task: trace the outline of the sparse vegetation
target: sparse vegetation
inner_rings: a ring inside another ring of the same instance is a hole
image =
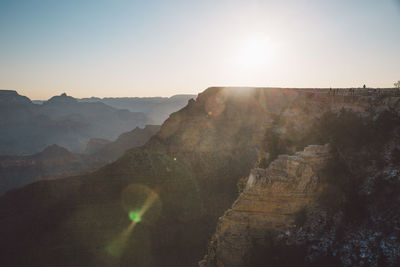
[[[295,213],[295,221],[296,229],[302,233],[302,238],[308,235],[312,236],[311,240],[305,240],[295,243],[291,242],[286,239],[279,239],[277,234],[267,237],[264,244],[254,244],[246,266],[300,266],[334,266],[343,265],[343,258],[353,254],[352,264],[367,262],[361,257],[368,258],[369,262],[377,261],[379,266],[394,266],[396,259],[391,257],[388,250],[397,248],[397,243],[393,243],[391,248],[380,247],[363,236],[363,231],[382,235],[382,240],[392,238],[397,235],[393,229],[399,213],[398,195],[400,194],[400,184],[398,180],[395,172],[389,175],[385,174],[385,168],[399,163],[400,155],[400,149],[396,146],[392,148],[388,145],[392,140],[396,140],[400,119],[394,111],[389,109],[378,114],[373,112],[368,116],[363,116],[351,111],[343,110],[337,114],[328,112],[317,120],[307,136],[299,140],[300,143],[306,140],[311,144],[331,144],[333,156],[326,167],[321,172],[322,190],[315,207],[311,211],[304,208]],[[357,249],[351,248],[344,252],[343,247],[350,242],[357,244],[365,244],[371,242],[368,247],[372,252],[359,256]],[[323,227],[319,230],[312,226],[313,215],[308,216],[310,211],[325,214],[326,221]],[[329,238],[329,230],[335,233],[334,239],[320,248],[314,244],[324,243],[324,239]],[[281,141],[279,135],[270,135],[270,140],[276,140]],[[337,253],[350,253],[344,256]],[[318,251],[311,255],[312,250]],[[271,146],[267,148],[278,148]]]
[[[248,179],[248,177],[242,177],[244,178],[240,178],[237,183],[238,194],[240,195],[242,193],[246,186]]]
[[[331,143],[333,150],[333,158],[325,169],[322,174],[323,180],[327,185],[320,198],[320,204],[332,211],[336,211],[340,208],[344,213],[346,218],[351,220],[364,219],[366,215],[365,195],[360,194],[361,188],[367,176],[366,172],[368,168],[373,168],[380,169],[385,165],[383,153],[384,144],[392,137],[394,128],[399,124],[399,118],[395,113],[390,111],[385,111],[378,115],[375,120],[368,118],[363,118],[352,112],[343,110],[336,117],[331,114],[327,114],[318,122],[316,131],[324,134],[324,138]]]

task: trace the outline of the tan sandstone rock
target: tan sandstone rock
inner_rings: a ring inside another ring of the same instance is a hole
[[[232,267],[241,266],[248,250],[254,242],[263,242],[265,236],[271,229],[283,232],[294,224],[294,214],[302,208],[308,206],[313,200],[316,195],[319,178],[317,173],[325,164],[329,158],[329,145],[313,145],[306,147],[303,151],[291,156],[282,154],[265,169],[258,168],[251,170],[246,187],[243,192],[228,211],[219,220],[216,232],[210,244],[208,255],[200,262],[200,266],[227,266]]]

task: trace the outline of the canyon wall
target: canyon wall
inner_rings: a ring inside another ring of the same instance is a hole
[[[279,231],[286,234],[291,234],[285,231],[294,223],[295,214],[312,203],[316,195],[319,182],[318,171],[324,167],[330,156],[328,145],[312,145],[305,148],[303,152],[297,152],[294,156],[282,155],[272,162],[267,169],[256,168],[251,170],[246,187],[228,211],[219,219],[216,232],[209,246],[208,253],[200,264],[201,267],[222,266],[236,267],[242,265],[247,253],[254,243],[264,242],[264,238],[270,230]]]
[[[215,229],[219,217],[230,207],[237,197],[237,181],[246,176],[259,164],[260,156],[271,161],[275,136],[285,150],[285,154],[296,156],[280,156],[269,171],[255,170],[244,196],[218,225],[227,236],[219,236],[214,247],[218,260],[240,264],[241,254],[236,255],[233,240],[241,247],[247,247],[249,242],[239,236],[260,237],[264,234],[262,227],[255,227],[254,232],[246,226],[257,226],[256,214],[271,218],[271,227],[282,229],[292,224],[294,212],[313,198],[313,181],[318,179],[314,174],[321,156],[310,147],[300,154],[294,154],[310,144],[325,145],[306,138],[315,123],[327,112],[337,113],[343,108],[351,109],[362,115],[368,114],[370,109],[398,110],[398,97],[375,94],[370,95],[330,94],[330,90],[263,88],[222,88],[214,87],[206,90],[184,108],[170,115],[161,128],[144,146],[127,152],[115,162],[90,173],[58,180],[37,182],[20,189],[11,191],[0,197],[0,235],[1,257],[4,263],[11,266],[21,266],[27,263],[38,266],[50,265],[65,266],[128,266],[134,264],[138,266],[196,266],[204,254],[207,243]],[[131,221],[121,202],[121,194],[132,184],[144,185],[157,193],[163,205],[160,220],[150,225],[138,224],[134,234],[141,235],[140,243],[134,235],[127,241],[126,246],[119,257],[108,253],[104,248],[130,225]],[[277,207],[273,198],[262,192],[266,187],[276,191],[275,198],[287,201],[287,206]],[[235,209],[236,205],[250,220],[242,222]],[[296,199],[300,204],[290,204],[291,198]],[[212,264],[212,252],[206,262]],[[266,133],[272,134],[273,139],[266,139]],[[245,200],[253,193],[255,198]],[[228,228],[230,220],[236,222]],[[22,252],[30,257],[21,257]],[[245,212],[254,208],[255,212]],[[146,254],[140,253],[146,248]]]

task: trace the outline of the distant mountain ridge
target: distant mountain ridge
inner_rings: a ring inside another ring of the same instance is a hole
[[[115,160],[119,157],[123,155],[125,151],[145,144],[161,127],[157,125],[146,125],[143,129],[138,127],[131,131],[121,134],[115,141],[111,141],[100,143],[95,151],[89,151],[92,153],[80,154],[71,152],[65,148],[54,144],[47,147],[42,151],[33,155],[13,156],[0,156],[0,195],[11,189],[17,188],[36,181],[61,178],[67,176],[76,175],[80,173],[89,171],[100,167]],[[91,140],[88,145],[93,141]]]
[[[84,103],[103,103],[117,109],[125,109],[134,112],[138,112],[146,114],[149,124],[154,124],[161,125],[168,117],[170,113],[177,111],[185,106],[189,100],[197,97],[197,95],[187,94],[179,94],[168,97],[109,97],[101,98],[97,97],[83,98],[75,98],[74,100]],[[45,104],[48,101],[42,100],[32,100],[32,103],[39,105]],[[62,95],[51,98],[49,101],[52,101],[62,102]]]
[[[4,105],[21,104],[30,104],[32,103],[30,99],[24,96],[19,95],[16,91],[12,90],[0,90],[0,105]]]
[[[178,110],[184,107],[191,98],[196,98],[196,95],[188,94],[181,94],[168,97],[114,97],[100,98],[96,97],[77,99],[80,102],[101,102],[112,107],[120,109],[126,109],[132,112],[141,112],[146,114],[149,120],[148,123],[160,125],[168,118],[169,114]]]
[[[144,127],[148,121],[147,116],[143,113],[126,110],[117,109],[100,102],[90,103],[82,103],[64,93],[59,96],[55,96],[40,105],[34,104],[29,98],[19,95],[16,91],[8,90],[0,90],[0,155],[29,154],[37,153],[49,145],[56,144],[74,152],[79,152],[84,150],[86,144],[90,138],[100,138],[112,140],[116,138],[122,133],[139,126]]]

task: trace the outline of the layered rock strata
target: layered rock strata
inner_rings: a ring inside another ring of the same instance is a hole
[[[200,262],[200,266],[227,266],[231,267],[242,266],[246,254],[253,244],[262,242],[270,230],[284,232],[293,225],[296,212],[312,203],[317,193],[317,186],[319,182],[318,172],[324,167],[330,156],[328,145],[311,145],[292,156],[282,154],[265,169],[256,168],[251,170],[245,189],[233,205],[219,220],[216,232],[210,244],[208,254],[204,260]]]

